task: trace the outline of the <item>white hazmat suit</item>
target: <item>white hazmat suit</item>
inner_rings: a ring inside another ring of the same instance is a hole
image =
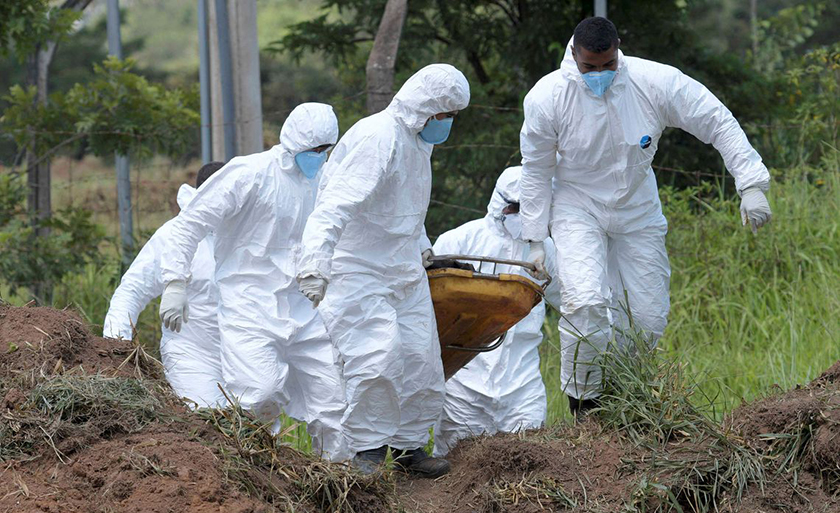
[[[435,456],[444,456],[455,446],[458,440],[485,433],[510,432],[541,427],[546,419],[546,391],[540,372],[539,346],[543,338],[541,331],[545,317],[545,304],[541,301],[527,316],[509,330],[501,346],[493,351],[479,354],[446,382],[446,396],[442,415],[435,429]],[[519,237],[519,214],[504,214],[503,210],[508,204],[520,202],[521,167],[513,167],[505,170],[498,179],[485,218],[472,221],[440,235],[433,246],[436,254],[457,254],[523,261],[528,257],[529,245]],[[524,268],[484,262],[477,269],[482,272],[519,274],[530,278]],[[551,240],[546,239],[547,256],[545,266],[550,277],[557,275]],[[560,305],[559,287],[555,279],[546,289],[546,298],[553,304]]]
[[[216,279],[220,290],[219,323],[222,346],[222,369],[227,388],[237,397],[243,407],[266,419],[276,418],[284,410],[289,416],[307,422],[314,450],[333,460],[346,459],[340,421],[345,405],[333,346],[317,312],[306,298],[298,292],[295,276],[304,224],[314,205],[318,179],[307,179],[295,165],[295,154],[326,144],[335,144],[338,134],[337,120],[330,105],[307,103],[294,108],[282,127],[279,144],[264,152],[233,159],[202,186],[193,202],[179,215],[172,229],[172,244],[165,250],[161,265],[164,282],[183,280],[189,277],[189,263],[199,241],[212,229],[215,233]]]
[[[591,399],[599,394],[601,379],[599,367],[587,364],[596,361],[598,354],[606,348],[616,326],[618,334],[629,325],[621,304],[629,307],[636,329],[645,333],[654,344],[665,329],[669,307],[670,269],[665,247],[667,223],[662,211],[655,178],[651,165],[664,128],[679,127],[719,150],[740,194],[749,187],[769,189],[769,173],[731,112],[703,85],[670,66],[619,54],[618,71],[603,97],[597,97],[586,84],[572,56],[570,40],[561,68],[540,80],[524,99],[525,119],[520,136],[523,170],[521,207],[524,239],[540,241],[550,234],[555,244],[563,299],[561,310],[562,379],[567,394],[577,399]]]
[[[187,287],[190,309],[190,321],[177,333],[162,328],[160,351],[166,377],[176,394],[194,402],[200,407],[223,405],[227,403],[217,384],[223,382],[220,358],[220,340],[217,319],[219,292],[214,277],[214,264],[212,234],[199,242],[190,267],[192,278]],[[143,247],[121,280],[111,299],[103,330],[103,337],[130,339],[140,314],[149,302],[162,294],[165,284],[161,277],[160,262],[163,249],[171,244],[173,219],[161,226]],[[182,211],[191,202],[197,190],[188,184],[183,184],[178,191],[177,202]]]
[[[348,406],[342,422],[352,451],[359,452],[389,445],[397,449],[415,449],[425,445],[443,404],[444,380],[439,345],[427,278],[421,260],[421,251],[432,247],[425,235],[424,222],[430,198],[432,176],[430,158],[433,146],[417,136],[431,115],[463,109],[469,104],[469,86],[464,76],[453,66],[438,64],[427,66],[408,79],[385,110],[359,121],[341,138],[325,168],[317,205],[304,231],[300,278],[316,274],[330,281],[320,309],[330,333],[341,354]]]

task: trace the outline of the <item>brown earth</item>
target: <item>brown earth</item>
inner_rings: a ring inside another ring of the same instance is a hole
[[[577,504],[580,511],[619,511],[626,501],[632,484],[632,476],[622,473],[623,460],[636,451],[616,437],[603,433],[593,420],[575,427],[558,430],[533,430],[525,433],[478,437],[464,441],[449,455],[453,470],[450,474],[433,482],[416,480],[406,482],[403,495],[410,496],[409,505],[419,511],[436,512],[490,512],[513,511],[525,513],[555,509],[563,505]]]
[[[91,336],[90,332],[75,312],[42,307],[14,308],[0,303],[0,378],[8,378],[23,373],[35,373],[41,375],[57,374],[73,367],[80,367],[89,374],[105,370],[115,371],[135,349],[130,342],[111,340]],[[130,373],[131,368],[125,366],[117,373],[122,374]]]
[[[329,467],[285,446],[272,453],[278,463],[274,471],[255,465],[241,466],[249,455],[239,450],[238,443],[211,426],[208,419],[194,416],[161,385],[159,369],[151,367],[148,357],[129,342],[94,337],[75,313],[45,308],[16,308],[0,304],[0,487],[0,512],[162,512],[216,512],[253,513],[290,510],[285,504],[302,513],[319,511],[326,491],[311,487],[311,476],[329,475]],[[97,379],[139,382],[152,391],[150,400],[162,411],[130,414],[112,409],[92,408],[80,418],[61,419],[44,416],[29,399],[36,387],[57,379]],[[348,490],[343,504],[356,505],[356,511],[385,512],[391,510],[378,495],[377,486],[357,487]],[[245,491],[243,482],[232,477],[238,473],[262,491],[271,487],[274,497],[252,497]],[[337,466],[338,479],[350,472]],[[230,459],[229,454],[239,455],[240,459]]]
[[[675,462],[689,469],[707,455],[708,441],[674,438],[656,452],[630,443],[621,433],[607,431],[595,420],[522,433],[478,437],[464,441],[449,455],[453,472],[435,481],[415,480],[388,472],[380,479],[361,478],[342,466],[324,464],[284,446],[262,451],[242,441],[267,436],[258,432],[235,438],[223,412],[201,415],[190,413],[163,388],[158,369],[133,344],[94,337],[74,312],[40,308],[0,308],[0,512],[266,512],[281,511],[378,512],[399,511],[422,513],[576,511],[599,512],[632,511],[672,511],[668,504],[677,501],[685,511],[693,511],[672,469]],[[840,361],[812,383],[738,407],[723,423],[728,437],[753,450],[763,463],[766,479],[763,489],[753,482],[738,499],[730,486],[717,496],[716,511],[746,513],[840,512]],[[98,406],[83,403],[68,416],[50,417],[33,399],[45,384],[97,380],[102,386],[140,384],[151,392],[140,397],[151,404],[128,413],[108,402]],[[233,416],[234,422],[247,422],[246,418]]]
[[[747,512],[783,511],[795,513],[815,511],[834,512],[840,511],[840,427],[840,362],[838,362],[809,384],[750,403],[741,405],[727,420],[727,425],[745,439],[746,443],[761,452],[775,458],[775,465],[769,465],[770,480],[765,486],[765,492],[751,488],[739,507],[731,510]],[[781,459],[795,451],[799,463],[780,472]],[[784,439],[776,434],[786,434]]]

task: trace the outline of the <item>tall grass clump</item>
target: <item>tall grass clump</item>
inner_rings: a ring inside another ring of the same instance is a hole
[[[599,407],[594,411],[600,425],[607,431],[615,432],[643,451],[641,456],[628,458],[625,464],[628,470],[642,473],[635,495],[639,510],[707,512],[713,509],[716,500],[725,491],[739,498],[750,484],[764,485],[764,468],[760,455],[725,430],[713,417],[714,400],[704,393],[698,382],[686,373],[684,364],[671,360],[650,345],[642,333],[629,333],[628,345],[620,348],[613,346],[601,356],[604,379]]]

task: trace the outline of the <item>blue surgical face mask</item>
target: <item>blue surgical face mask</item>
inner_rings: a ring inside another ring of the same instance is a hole
[[[431,144],[440,144],[446,141],[450,133],[454,118],[448,117],[441,120],[431,117],[424,128],[419,134],[422,140]]]
[[[582,76],[584,80],[596,96],[600,97],[603,96],[606,91],[610,86],[615,76],[616,71],[610,70],[605,70],[600,72],[591,72],[583,73]]]
[[[317,174],[327,158],[327,151],[318,152],[310,150],[298,153],[294,158],[296,164],[303,174],[309,179],[313,179]]]

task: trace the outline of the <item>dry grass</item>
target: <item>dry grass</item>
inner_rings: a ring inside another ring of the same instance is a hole
[[[243,409],[234,398],[228,397],[230,407],[223,409],[200,409],[194,413],[214,427],[224,438],[227,443],[219,447],[227,476],[250,495],[286,511],[309,507],[317,511],[332,513],[364,513],[376,511],[389,511],[394,497],[394,481],[388,473],[369,476],[363,476],[347,465],[331,464],[292,449],[288,443],[282,442],[283,437],[298,427],[295,423],[275,434],[271,433],[269,424],[260,421]]]

